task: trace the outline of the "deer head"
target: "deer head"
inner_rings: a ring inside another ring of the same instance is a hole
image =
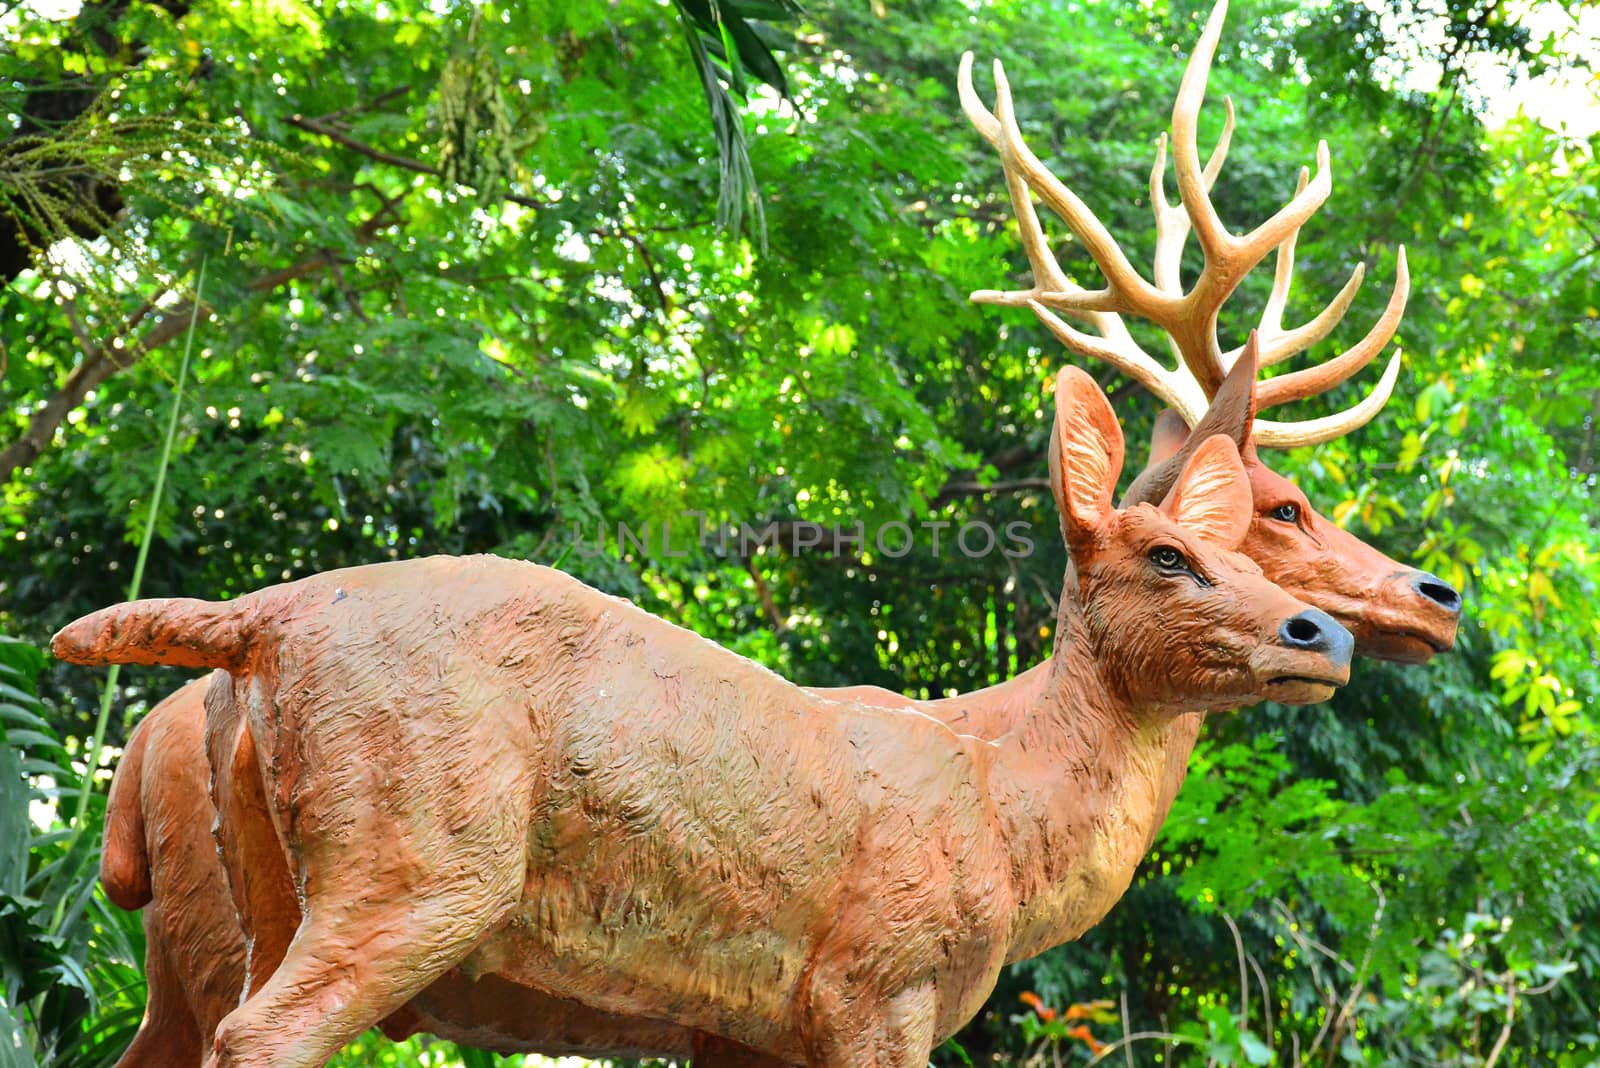
[[[1159,139],[1149,188],[1158,230],[1152,282],[1139,275],[1094,213],[1037,159],[1020,135],[1004,70],[995,62],[996,108],[990,113],[973,88],[971,53],[962,59],[958,82],[963,109],[982,135],[998,149],[1035,285],[1027,290],[975,292],[974,302],[1029,307],[1070,351],[1115,365],[1172,408],[1158,425],[1151,464],[1125,501],[1160,501],[1192,452],[1181,452],[1191,426],[1194,450],[1218,432],[1235,441],[1250,483],[1249,525],[1240,549],[1294,594],[1333,613],[1356,634],[1358,653],[1385,659],[1419,663],[1453,646],[1462,601],[1457,591],[1436,576],[1400,565],[1318,515],[1295,486],[1262,464],[1257,449],[1317,444],[1350,432],[1372,419],[1392,392],[1401,356],[1397,350],[1372,393],[1351,408],[1330,416],[1293,423],[1259,419],[1258,410],[1327,392],[1369,364],[1395,335],[1410,287],[1404,249],[1398,251],[1396,284],[1384,312],[1362,340],[1332,361],[1256,383],[1258,368],[1287,360],[1325,338],[1344,316],[1362,282],[1363,264],[1325,310],[1294,330],[1282,328],[1299,229],[1330,193],[1328,146],[1319,143],[1315,178],[1303,168],[1294,199],[1252,233],[1235,236],[1220,221],[1208,195],[1221,169],[1235,124],[1231,100],[1220,141],[1202,169],[1196,139],[1198,117],[1227,2],[1218,0],[1186,69],[1172,114],[1172,145],[1181,203],[1172,206],[1164,195],[1167,135]],[[1217,339],[1218,313],[1243,278],[1276,248],[1277,258],[1271,294],[1247,345],[1224,352]],[[1063,220],[1100,267],[1107,285],[1087,291],[1069,280],[1052,254],[1032,201],[1035,194]],[[1170,371],[1137,344],[1123,320],[1124,313],[1147,319],[1162,328],[1178,361]],[[1192,228],[1198,238],[1205,265],[1187,292],[1178,276],[1182,250]],[[1062,314],[1088,325],[1092,333],[1066,322]]]
[[[1348,678],[1353,642],[1348,632],[1324,612],[1306,606],[1266,578],[1256,564],[1236,551],[1252,522],[1249,479],[1232,439],[1212,434],[1193,450],[1159,507],[1144,503],[1117,511],[1112,500],[1123,459],[1123,439],[1114,414],[1100,387],[1084,371],[1068,366],[1057,377],[1055,420],[1049,454],[1052,486],[1072,564],[1062,602],[1064,613],[1081,612],[1080,618],[1063,617],[1055,662],[1070,672],[1074,661],[1059,644],[1082,639],[1109,688],[1134,710],[1160,709],[1163,714],[1231,707],[1268,697],[1291,705],[1324,700]]]
[[[1124,504],[1157,499],[1168,492],[1190,457],[1210,434],[1225,434],[1237,444],[1250,487],[1250,521],[1240,549],[1288,592],[1329,612],[1354,634],[1359,655],[1405,663],[1421,663],[1453,646],[1463,600],[1452,586],[1430,573],[1401,565],[1320,515],[1296,485],[1262,463],[1253,436],[1254,337],[1217,394],[1200,427],[1192,433],[1175,410],[1167,409],[1157,419],[1148,466],[1124,496]]]

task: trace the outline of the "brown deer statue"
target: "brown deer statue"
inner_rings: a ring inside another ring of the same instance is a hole
[[[1228,5],[1217,0],[1182,79],[1170,122],[1180,204],[1168,204],[1164,190],[1168,137],[1160,137],[1148,188],[1158,228],[1151,282],[1140,275],[1090,208],[1044,166],[1023,141],[1003,67],[995,63],[996,109],[985,109],[972,83],[972,54],[962,57],[957,83],[963,110],[978,130],[999,152],[1019,231],[1035,279],[1031,289],[975,292],[974,302],[1029,307],[1071,352],[1113,365],[1171,407],[1158,425],[1150,466],[1129,490],[1129,499],[1155,499],[1174,476],[1182,459],[1159,463],[1179,450],[1187,430],[1203,418],[1232,367],[1243,358],[1253,370],[1281,363],[1325,339],[1348,311],[1365,276],[1362,264],[1325,310],[1294,330],[1282,327],[1300,228],[1330,195],[1331,180],[1326,142],[1318,146],[1316,176],[1303,169],[1294,199],[1249,234],[1235,235],[1222,224],[1209,195],[1226,158],[1236,119],[1230,99],[1218,144],[1202,168],[1197,141],[1199,112]],[[1402,358],[1397,350],[1373,392],[1349,410],[1295,424],[1254,418],[1235,439],[1249,471],[1256,517],[1249,554],[1287,588],[1332,613],[1355,632],[1360,654],[1404,662],[1422,662],[1452,646],[1462,603],[1459,593],[1438,577],[1397,564],[1315,513],[1298,489],[1261,463],[1256,449],[1313,445],[1352,432],[1376,415],[1392,392]],[[1332,361],[1257,383],[1249,400],[1252,412],[1325,393],[1369,365],[1394,336],[1410,290],[1404,248],[1399,249],[1396,284],[1384,311],[1366,336]],[[1248,345],[1224,353],[1216,336],[1219,313],[1245,276],[1276,249],[1272,289]],[[1071,282],[1054,258],[1033,204],[1034,194],[1064,221],[1107,279],[1104,289],[1088,290]],[[1138,345],[1122,317],[1129,313],[1160,326],[1178,360],[1170,371]],[[1190,230],[1197,234],[1204,265],[1190,289],[1183,289],[1179,267]],[[1060,317],[1075,317],[1095,332],[1084,332]],[[1273,566],[1279,556],[1300,558],[1288,567]],[[1315,563],[1304,553],[1307,541],[1317,546]]]
[[[244,825],[257,828],[256,849],[234,864],[236,880],[249,886],[237,912],[211,832],[217,813],[207,789],[208,765],[205,754],[205,680],[196,680],[156,706],[135,731],[114,779],[107,811],[102,878],[113,901],[126,908],[145,908],[149,1005],[138,1036],[121,1063],[126,1068],[148,1065],[198,1066],[218,1021],[238,1004],[245,977],[244,921],[251,929],[254,987],[275,968],[300,919],[294,890],[252,761],[226,769],[218,784],[239,783],[225,832],[236,854]],[[693,1033],[661,1021],[620,1017],[538,991],[487,980],[469,983],[453,972],[440,979],[384,1024],[394,1038],[421,1030],[496,1050],[601,1056],[688,1056],[695,1050]],[[1292,538],[1283,538],[1271,513],[1299,495],[1293,486],[1257,464],[1246,466],[1257,494],[1264,474],[1288,487],[1254,503],[1250,527],[1240,548],[1274,581],[1308,575],[1297,595],[1313,605],[1333,604],[1349,619],[1351,603],[1400,567],[1352,537],[1354,551],[1309,532],[1320,519],[1306,506]],[[989,738],[1007,734],[1034,705],[1050,674],[1047,661],[1000,685],[947,700],[917,701],[874,687],[819,688],[815,693],[886,706],[915,707],[963,732]],[[1249,442],[1251,368],[1237,363],[1187,448],[1214,431]],[[1176,476],[1171,452],[1188,434],[1168,426],[1160,430],[1151,468],[1135,482],[1130,499],[1154,487],[1164,496]],[[1350,630],[1383,638],[1392,607],[1376,599],[1370,621],[1357,603]],[[1447,645],[1451,633],[1434,629],[1432,641]],[[1424,612],[1411,626],[1429,627],[1434,617]]]
[[[331,572],[222,603],[170,599],[115,606],[69,625],[52,642],[57,657],[79,663],[139,662],[225,669],[208,691],[208,731],[237,714],[248,728],[303,905],[301,923],[277,971],[218,1027],[211,1065],[317,1065],[453,968],[722,1037],[783,1064],[916,1066],[981,1006],[1003,965],[1082,934],[1121,896],[1178,789],[1203,714],[1271,698],[1296,704],[1324,699],[1347,678],[1353,640],[1332,618],[1291,598],[1234,551],[1249,525],[1249,484],[1232,441],[1215,435],[1197,449],[1162,507],[1113,508],[1122,437],[1105,396],[1089,376],[1069,367],[1058,376],[1050,479],[1072,563],[1062,591],[1049,686],[1018,728],[993,742],[959,734],[925,714],[820,698],[709,642],[547,568],[488,557],[424,559]]]
[[[111,898],[126,908],[146,907],[148,1009],[137,1038],[120,1064],[198,1065],[217,1021],[239,1002],[246,945],[209,830],[216,814],[205,788],[203,683],[197,681],[158,705],[135,732],[118,770],[107,814],[102,876]],[[1267,577],[1334,615],[1355,634],[1358,654],[1421,661],[1452,643],[1460,597],[1435,577],[1404,568],[1317,515],[1294,486],[1261,464],[1254,445],[1253,349],[1247,362],[1235,358],[1227,389],[1212,393],[1187,368],[1134,375],[1178,409],[1163,415],[1147,469],[1123,501],[1158,500],[1169,490],[1188,454],[1211,432],[1226,433],[1241,447],[1252,488],[1254,518],[1240,550],[1260,564]],[[450,972],[385,1024],[393,1035],[429,1030],[488,1048],[553,1053],[689,1055],[692,1034],[665,1022],[614,1016],[539,991],[486,980],[468,983]],[[1032,705],[1049,674],[1046,663],[1001,685],[946,701],[918,702],[872,686],[814,691],[889,706],[913,706],[980,737],[1002,736]],[[240,907],[248,919],[254,901],[253,972],[270,974],[300,919],[282,858],[261,854],[237,866],[256,891]],[[1049,252],[1017,167],[1006,168],[1037,286],[1025,299],[1071,291]],[[1156,200],[1162,237],[1156,277],[1171,291],[1188,223],[1181,211]],[[1299,221],[1286,227],[1265,328],[1281,321]],[[978,103],[965,61],[960,81],[963,107],[998,148],[1000,123]],[[1301,350],[1327,334],[1353,298],[1358,279],[1294,342]],[[1199,111],[1195,69],[1202,87],[1215,40],[1214,32],[1192,59],[1179,107]],[[1369,360],[1393,334],[1407,283],[1403,271],[1390,312],[1362,345]],[[1310,430],[1318,441],[1351,430],[1376,412],[1370,402],[1359,411]],[[1178,410],[1192,414],[1196,389],[1213,398],[1204,423],[1178,456],[1189,430]],[[1234,122],[1231,106],[1222,143],[1204,173],[1203,190],[1214,181]],[[271,852],[278,848],[263,806],[254,816],[268,832],[259,845]],[[982,292],[974,299],[1015,305],[1020,295]],[[1297,444],[1304,431],[1280,426],[1274,441]],[[1193,115],[1174,117],[1174,133],[1195,134]],[[1130,352],[1131,336],[1112,325],[1110,341]],[[1164,161],[1159,156],[1151,188],[1159,194]],[[1068,329],[1036,308],[1059,335]],[[1015,130],[1002,81],[1003,112]],[[1278,359],[1297,352],[1279,342]],[[1179,356],[1208,358],[1204,348]],[[1344,361],[1342,377],[1359,369]]]

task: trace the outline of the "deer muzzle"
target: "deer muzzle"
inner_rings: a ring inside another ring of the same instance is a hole
[[[1309,704],[1327,700],[1338,687],[1348,682],[1355,643],[1353,635],[1331,616],[1319,609],[1307,608],[1281,621],[1274,635],[1260,646],[1251,665],[1268,698],[1284,704]]]
[[[1464,601],[1456,588],[1434,575],[1420,570],[1406,569],[1389,576],[1354,623],[1358,654],[1372,658],[1407,664],[1420,664],[1453,648]]]

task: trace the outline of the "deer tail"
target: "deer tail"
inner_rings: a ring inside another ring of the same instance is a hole
[[[113,777],[106,808],[100,879],[108,898],[120,908],[130,911],[141,909],[151,901],[152,893],[142,797],[143,764],[150,731],[146,729],[151,722],[149,716],[137,726],[130,738]]]
[[[237,668],[246,660],[253,644],[256,614],[252,610],[252,596],[232,601],[214,602],[185,598],[151,599],[118,604],[80,618],[59,631],[52,640],[51,649],[56,658],[73,663],[95,665],[118,663],[149,665],[158,664],[194,668]]]

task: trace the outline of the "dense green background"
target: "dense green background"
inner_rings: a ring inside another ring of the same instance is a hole
[[[1027,278],[993,155],[959,115],[952,80],[960,51],[1005,58],[1029,142],[1146,263],[1154,237],[1144,190],[1152,148],[1204,10],[1195,5],[852,0],[723,3],[582,0],[500,5],[109,0],[57,21],[5,6],[0,85],[11,133],[0,145],[0,368],[0,630],[39,645],[63,622],[125,596],[148,511],[193,300],[203,305],[142,593],[221,596],[332,567],[437,552],[491,551],[552,562],[808,683],[872,682],[923,695],[984,686],[1041,659],[1064,561],[1042,476],[1047,382],[1064,355],[1029,315],[968,305],[966,293]],[[1463,587],[1469,606],[1457,652],[1423,669],[1366,664],[1330,706],[1254,709],[1212,721],[1168,827],[1127,898],[1088,938],[1016,967],[941,1063],[1087,1061],[1091,1048],[1065,1007],[1104,998],[1086,1025],[1098,1043],[1149,1030],[1183,1037],[1134,1043],[1135,1063],[1600,1064],[1600,774],[1595,431],[1600,415],[1600,174],[1593,147],[1522,119],[1489,127],[1476,70],[1578,68],[1599,52],[1579,35],[1531,36],[1500,1],[1240,0],[1229,18],[1202,137],[1215,136],[1223,91],[1237,103],[1241,127],[1215,200],[1235,230],[1255,224],[1285,200],[1320,136],[1334,147],[1334,196],[1303,236],[1290,322],[1318,309],[1363,258],[1373,278],[1329,352],[1361,335],[1384,301],[1401,241],[1414,277],[1398,396],[1375,423],[1345,441],[1273,458],[1321,508],[1364,538]],[[98,799],[80,838],[23,822],[27,798],[76,806],[73,770],[97,719],[96,673],[50,665],[19,643],[0,644],[1,1018],[43,1064],[102,1064],[138,1020],[138,925],[90,894]],[[692,512],[731,522],[1030,521],[1041,551],[1021,561],[918,549],[909,555],[574,553],[573,538]],[[180,681],[170,670],[123,673],[107,743]],[[1106,367],[1089,367],[1111,391],[1138,460],[1155,405]],[[1255,319],[1268,279],[1252,279],[1223,321],[1228,345]],[[341,1064],[416,1063],[423,1053],[367,1038]],[[1376,371],[1292,415],[1350,403]],[[1060,242],[1062,262],[1090,285],[1096,274],[1076,244]],[[426,1064],[484,1059],[435,1045]]]

